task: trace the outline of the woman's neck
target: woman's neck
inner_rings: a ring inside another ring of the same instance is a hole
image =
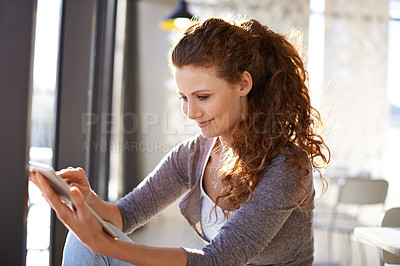
[[[218,146],[218,144],[221,148],[221,150],[226,150],[230,148],[231,146],[230,142],[231,144],[233,141],[233,137],[220,136],[217,138],[216,145],[214,146]]]

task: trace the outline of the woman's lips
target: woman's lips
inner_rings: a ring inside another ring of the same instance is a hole
[[[201,122],[197,122],[197,125],[201,128],[202,128],[210,124],[212,120],[213,120],[215,119],[211,119],[206,121]]]

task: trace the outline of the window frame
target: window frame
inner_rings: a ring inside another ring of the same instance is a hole
[[[1,114],[0,121],[2,128],[0,132],[0,144],[2,151],[0,156],[1,168],[0,204],[3,215],[0,232],[2,238],[1,249],[8,252],[2,258],[2,263],[6,265],[25,265],[26,249],[26,225],[27,207],[28,171],[26,167],[30,143],[30,108],[32,89],[33,46],[34,38],[36,1],[28,0],[15,1],[11,0],[0,1],[0,36],[2,36],[0,44],[0,79],[1,83],[0,98],[0,110]]]
[[[110,130],[103,131],[104,128],[108,128],[107,114],[111,114],[114,48],[116,9],[117,0],[84,0],[63,1],[60,50],[57,115],[56,140],[53,165],[57,169],[65,168],[71,166],[84,168],[86,172],[92,187],[102,199],[107,199],[109,171],[109,149],[99,149],[96,144],[101,144],[108,148],[110,141]],[[52,219],[50,249],[50,265],[61,265],[62,255],[67,229],[55,216],[52,211]],[[95,122],[86,119],[97,117]]]

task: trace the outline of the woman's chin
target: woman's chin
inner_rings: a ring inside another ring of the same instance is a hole
[[[200,133],[203,137],[208,138],[213,138],[219,136],[218,134],[214,133],[204,130],[200,130]]]

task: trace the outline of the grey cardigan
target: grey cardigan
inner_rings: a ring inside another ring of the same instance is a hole
[[[230,219],[226,222],[217,236],[201,250],[184,248],[187,256],[187,265],[293,265],[311,265],[313,261],[313,250],[312,211],[315,203],[308,204],[308,216],[298,210],[292,200],[303,193],[298,183],[298,177],[295,173],[290,171],[283,155],[278,155],[266,168],[263,175],[255,189],[252,200],[246,204],[241,205]],[[189,190],[180,203],[181,212],[201,238],[208,242],[201,229],[201,198],[199,182],[203,167],[207,160],[208,152],[214,140],[198,136],[181,144],[168,153],[154,170],[147,176],[145,180],[117,203],[122,215],[124,232],[130,232],[142,225],[184,193]],[[305,183],[314,196],[311,173]]]

